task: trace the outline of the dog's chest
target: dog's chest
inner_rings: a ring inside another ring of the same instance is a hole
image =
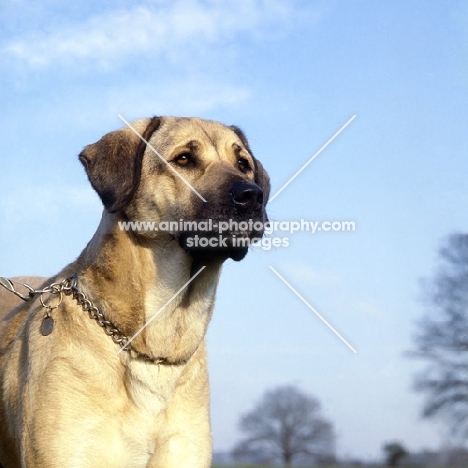
[[[116,443],[120,445],[120,449],[116,448],[116,454],[124,448],[125,457],[132,466],[138,467],[145,466],[149,459],[158,449],[158,444],[163,436],[166,418],[166,411],[171,403],[177,381],[183,367],[149,365],[143,362],[136,361],[129,365],[125,387],[127,402],[127,410],[118,415],[119,435]]]
[[[157,416],[166,409],[169,404],[179,378],[183,370],[184,366],[171,366],[157,365],[139,360],[135,360],[130,362],[127,368],[126,379],[126,390],[132,406],[137,413],[141,411],[143,415]]]

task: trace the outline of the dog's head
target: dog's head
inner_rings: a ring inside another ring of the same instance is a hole
[[[91,184],[99,195],[107,211],[122,214],[124,220],[148,224],[141,224],[135,233],[148,239],[156,239],[168,235],[195,258],[207,259],[215,257],[241,259],[246,255],[250,241],[261,238],[263,234],[263,226],[267,219],[265,208],[269,195],[270,185],[268,176],[260,162],[253,156],[246,138],[240,128],[195,118],[155,117],[134,122],[132,126],[108,134],[96,143],[85,147],[79,157],[85,168]]]

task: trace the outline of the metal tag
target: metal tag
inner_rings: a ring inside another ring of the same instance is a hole
[[[52,317],[46,315],[43,319],[41,326],[41,332],[43,336],[47,336],[51,334],[53,330],[54,325],[54,321]]]

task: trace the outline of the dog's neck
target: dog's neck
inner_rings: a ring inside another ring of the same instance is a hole
[[[131,343],[137,351],[154,359],[164,358],[170,363],[179,363],[188,360],[202,341],[212,313],[217,285],[222,264],[221,259],[198,264],[170,236],[163,234],[156,238],[147,238],[138,234],[120,229],[119,222],[123,220],[118,215],[104,212],[99,228],[77,261],[79,281],[91,299],[99,297],[98,305],[108,320],[112,321],[127,337],[131,338],[144,327],[143,331]],[[194,280],[194,275],[203,267],[205,267]],[[108,339],[104,333],[102,339]]]

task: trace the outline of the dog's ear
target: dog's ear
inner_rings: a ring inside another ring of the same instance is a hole
[[[268,201],[271,187],[270,183],[270,179],[268,175],[260,161],[254,158],[255,168],[255,181],[258,186],[263,190],[264,196],[264,204],[266,205]]]
[[[126,128],[106,134],[99,141],[84,148],[78,157],[84,166],[90,182],[100,197],[107,211],[114,213],[126,206],[131,200],[140,183],[143,154],[146,148],[146,143],[161,124],[161,118],[153,116],[140,138],[131,129]]]
[[[236,126],[229,126],[234,131],[241,141],[244,146],[253,158],[255,166],[255,183],[263,190],[264,196],[264,201],[265,205],[267,204],[271,188],[270,184],[270,180],[268,175],[260,161],[255,158],[251,150],[247,139],[245,135],[241,129]]]

